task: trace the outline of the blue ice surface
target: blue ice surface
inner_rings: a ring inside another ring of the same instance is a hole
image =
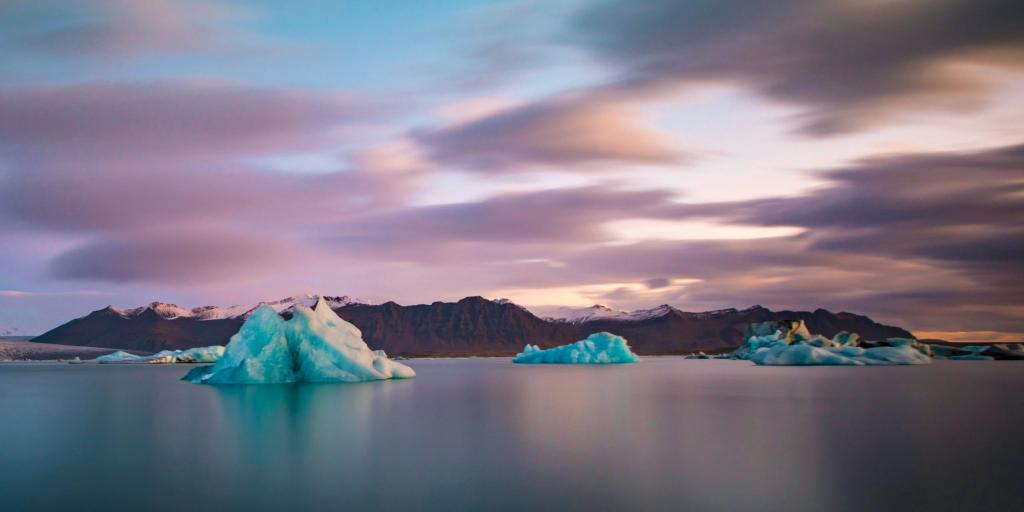
[[[267,384],[301,382],[358,382],[415,377],[415,372],[407,366],[389,359],[384,352],[371,350],[363,340],[359,329],[339,317],[325,302],[321,301],[313,309],[302,306],[295,307],[292,319],[286,321],[270,307],[264,306],[257,309],[230,340],[223,356],[215,365],[192,369],[183,379],[194,383],[215,384]]]
[[[788,324],[776,322],[768,322],[752,325],[748,330],[749,335],[745,344],[733,353],[735,358],[749,360],[758,365],[849,365],[853,366],[876,365],[909,365],[928,364],[932,360],[930,348],[912,339],[892,338],[880,343],[862,342],[856,334],[841,332],[831,339],[818,335],[811,335],[802,320]]]
[[[133,362],[138,362],[143,358],[141,356],[123,351],[117,351],[110,354],[99,356],[95,359],[97,362],[104,363]]]
[[[122,351],[118,351],[97,357],[96,361],[100,363],[140,363],[163,364],[186,363],[216,363],[224,353],[225,347],[221,346],[209,346],[207,347],[199,347],[183,350],[165,350],[149,356],[141,356]]]
[[[635,363],[640,361],[639,357],[631,351],[626,338],[606,332],[592,334],[585,339],[569,344],[546,349],[542,349],[535,345],[527,345],[521,353],[515,356],[512,362],[522,364],[610,364]]]

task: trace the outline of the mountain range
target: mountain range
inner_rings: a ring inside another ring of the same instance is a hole
[[[740,346],[744,327],[750,323],[772,320],[803,319],[811,331],[829,336],[844,330],[858,333],[865,338],[912,337],[911,333],[901,328],[879,324],[865,316],[845,312],[833,313],[820,308],[814,311],[773,311],[760,306],[702,312],[686,312],[667,305],[627,313],[597,305],[587,308],[558,308],[544,318],[510,301],[468,297],[458,301],[404,306],[393,302],[369,304],[344,296],[306,295],[252,305],[225,307],[206,306],[190,309],[157,302],[139,308],[121,309],[109,306],[68,322],[33,339],[37,342],[154,352],[212,345],[224,345],[257,306],[268,305],[287,318],[296,305],[312,306],[323,299],[341,316],[358,327],[371,348],[402,356],[483,356],[516,354],[528,343],[548,347],[573,342],[596,332],[607,331],[626,337],[635,351],[643,355],[690,353],[696,351],[724,351]]]

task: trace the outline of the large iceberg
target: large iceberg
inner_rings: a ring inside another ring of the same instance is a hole
[[[626,339],[622,337],[606,332],[592,334],[585,339],[571,344],[559,346],[548,349],[542,349],[535,345],[527,345],[521,353],[515,356],[512,362],[523,364],[602,364],[635,363],[640,361],[639,357],[631,351]]]
[[[323,300],[312,309],[304,306],[295,306],[291,320],[285,321],[274,309],[262,305],[246,320],[239,332],[230,339],[223,356],[215,365],[195,368],[182,379],[197,383],[216,384],[243,384],[309,382],[356,382],[415,377],[415,372],[407,366],[389,359],[384,352],[371,350],[363,340],[359,329],[339,317]]]
[[[97,357],[96,361],[100,363],[139,363],[162,364],[187,363],[216,363],[224,353],[226,347],[220,346],[209,346],[207,347],[200,347],[183,350],[165,350],[149,356],[141,356],[122,351],[118,351],[105,355]]]
[[[734,358],[750,360],[758,365],[912,365],[931,363],[931,348],[912,339],[892,338],[882,342],[862,341],[856,333],[840,332],[831,339],[810,333],[803,321],[787,322],[765,322],[748,326],[746,330],[746,343],[732,354]]]

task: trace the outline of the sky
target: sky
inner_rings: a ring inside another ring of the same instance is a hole
[[[408,1],[0,0],[0,333],[36,334],[108,304],[126,307],[162,300],[188,307],[248,303],[310,292],[412,304],[477,296],[510,299],[528,307],[605,305],[626,310],[668,304],[690,311],[749,306],[858,312],[928,337],[958,340],[1019,340],[1024,328],[1024,4],[1017,0],[808,0]]]

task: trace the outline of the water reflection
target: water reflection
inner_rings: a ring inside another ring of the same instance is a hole
[[[960,362],[908,368],[765,368],[734,362],[649,358],[639,365],[604,367],[513,366],[508,360],[413,360],[417,379],[348,385],[203,386],[180,382],[182,368],[65,366],[22,368],[0,365],[0,493],[4,510],[85,509],[120,510],[326,509],[505,510],[611,509],[644,510],[952,510],[970,508],[1009,509],[1018,503],[1017,476],[1024,452],[1014,441],[1024,424],[1024,407],[1017,391],[1024,382],[1021,365]]]

